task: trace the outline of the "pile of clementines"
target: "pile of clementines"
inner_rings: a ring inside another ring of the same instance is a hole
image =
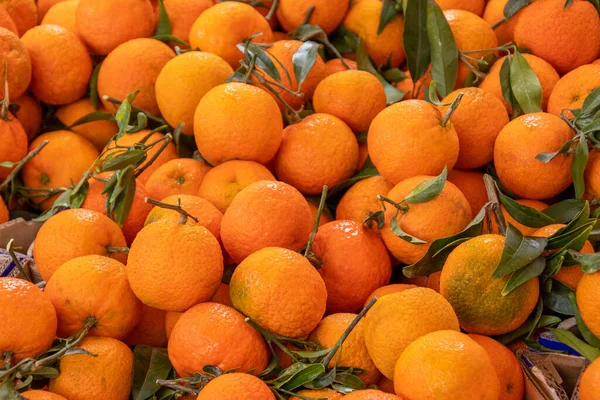
[[[15,248],[13,240],[1,244],[0,297],[0,400],[284,400],[288,399],[407,400],[519,400],[524,398],[523,351],[553,352],[537,340],[544,333],[589,361],[578,382],[579,400],[600,400],[600,253],[594,252],[600,233],[600,5],[593,0],[0,0],[0,224],[40,228],[31,248]]]

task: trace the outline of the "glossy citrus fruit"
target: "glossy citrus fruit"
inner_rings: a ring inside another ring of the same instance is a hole
[[[198,395],[197,400],[210,400],[214,399],[231,400],[275,400],[275,397],[270,388],[260,379],[252,375],[236,372],[222,375],[214,379],[207,384]]]
[[[38,20],[37,11],[35,0],[0,0],[0,5],[4,7],[13,21],[19,33],[19,36],[22,36],[29,30],[36,26]]]
[[[189,35],[191,27],[198,17],[207,9],[215,4],[215,0],[164,0],[163,3],[171,25],[171,34],[189,44]]]
[[[341,220],[349,220],[361,223],[372,213],[381,210],[381,202],[377,199],[377,195],[386,196],[394,186],[390,183],[380,176],[375,176],[360,181],[351,186],[346,192],[338,204],[336,211],[336,219]]]
[[[149,197],[157,200],[161,200],[169,196],[178,194],[195,195],[197,194],[201,183],[205,175],[211,168],[206,164],[197,160],[188,158],[177,158],[167,162],[155,170],[146,183],[145,187]]]
[[[462,192],[469,203],[471,209],[472,217],[474,218],[488,201],[488,197],[483,178],[483,172],[454,169],[448,173],[448,181],[452,183]]]
[[[39,25],[58,25],[77,35],[81,39],[78,33],[76,20],[77,8],[80,0],[72,0],[68,1],[62,1],[52,6],[41,21]]]
[[[581,66],[564,75],[555,85],[549,97],[548,104],[548,112],[560,116],[564,109],[564,115],[571,118],[573,114],[568,110],[581,108],[588,95],[595,89],[600,86],[600,65],[592,64]]]
[[[44,390],[30,390],[21,394],[24,398],[30,400],[66,400],[66,398],[57,394],[52,393]]]
[[[580,400],[597,400],[598,396],[598,393],[600,393],[600,361],[596,360],[589,365],[585,370],[581,377],[578,390],[579,394]]]
[[[587,326],[594,335],[600,336],[600,314],[597,306],[598,298],[598,290],[597,290],[600,280],[600,273],[598,272],[588,274],[584,274],[580,281],[576,291],[577,305],[583,319]]]
[[[436,0],[436,2],[440,7],[443,10],[459,9],[460,10],[468,11],[479,16],[481,16],[484,10],[485,2],[484,0]]]
[[[419,287],[412,284],[405,284],[402,283],[398,284],[391,284],[384,286],[379,287],[379,288],[372,292],[363,305],[366,306],[375,296],[378,299],[384,296],[395,293],[414,288]]]
[[[21,42],[16,34],[7,29],[0,27],[0,57],[5,61],[0,64],[0,96],[5,97],[6,62],[8,65],[8,83],[9,95],[11,99],[16,99],[24,94],[30,84],[32,77],[32,62],[29,53],[26,49],[25,43]]]
[[[342,21],[348,9],[350,0],[280,0],[277,10],[278,21],[286,32],[291,32],[298,28],[301,24],[306,23],[320,26],[326,34],[332,33]],[[311,7],[315,7],[309,19],[305,22],[308,13]]]

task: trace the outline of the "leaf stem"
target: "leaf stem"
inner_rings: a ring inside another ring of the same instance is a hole
[[[258,331],[265,339],[269,344],[273,343],[283,352],[290,357],[293,362],[295,363],[299,362],[298,358],[285,346],[280,342],[278,336],[268,331],[253,321],[249,318],[245,318],[246,323]]]
[[[192,389],[189,387],[173,383],[171,383],[167,380],[163,380],[159,379],[160,380],[156,380],[156,384],[165,387],[172,389],[189,394],[195,396],[199,394],[200,390]]]
[[[144,149],[150,148],[161,141],[165,141],[164,142],[154,155],[153,155],[151,159],[147,161],[144,165],[137,169],[135,173],[135,178],[139,177],[159,156],[169,143],[172,139],[172,134],[168,133],[161,138],[154,142],[150,144],[146,145]]]
[[[35,156],[38,155],[42,148],[44,148],[49,142],[48,140],[44,140],[33,150],[26,155],[17,165],[0,185],[0,191],[4,190],[8,185],[18,174],[26,163],[30,160]]]
[[[278,6],[278,0],[273,0],[272,6],[271,7],[268,13],[265,17],[266,20],[270,21],[273,17],[274,16]]]
[[[304,253],[304,257],[308,257],[310,255],[312,246],[317,233],[322,213],[325,203],[325,201],[327,196],[328,188],[325,184],[322,189],[321,197],[316,216],[314,223],[312,232],[307,243]]]
[[[146,114],[147,117],[152,120],[161,124],[162,125],[167,125],[169,124],[165,120],[158,116],[153,114],[146,110],[140,108],[133,105],[131,105],[131,109],[136,112],[140,112]],[[116,105],[120,105],[123,101],[106,95],[102,96],[104,100]]]
[[[130,250],[130,248],[128,247],[123,247],[107,246],[106,249],[107,253],[123,253],[128,254]]]
[[[491,26],[493,30],[494,30],[500,26],[507,21],[505,20],[507,19],[501,18],[503,19],[499,20],[493,24],[491,25],[493,26]]]
[[[26,280],[30,282],[32,282],[30,278],[27,274],[23,266],[16,255],[14,250],[13,247],[14,242],[14,238],[11,238],[6,246],[6,250],[8,251],[11,258],[15,264],[18,269],[20,273],[24,278]]]
[[[440,121],[440,124],[445,128],[447,124],[458,107],[464,95],[463,93],[460,93],[455,99],[452,103],[444,116]]]
[[[180,204],[180,199],[178,199],[178,204],[176,205],[164,203],[147,197],[144,200],[145,202],[154,206],[179,212],[180,216],[179,224],[185,224],[189,217],[197,223],[200,221],[195,217],[182,208]]]

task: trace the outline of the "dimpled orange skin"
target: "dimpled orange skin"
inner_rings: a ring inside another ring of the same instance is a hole
[[[583,103],[589,94],[595,89],[600,86],[600,65],[594,64],[579,66],[563,76],[556,84],[549,98],[548,105],[548,112],[560,116],[563,109],[577,109],[582,107]],[[565,111],[566,117],[572,117],[571,111]]]
[[[391,285],[382,286],[375,290],[371,294],[364,303],[365,308],[369,302],[375,297],[380,298],[387,295],[418,287],[417,285],[409,284],[389,284]]]
[[[0,27],[6,28],[8,30],[13,33],[18,37],[19,35],[17,28],[15,23],[6,9],[3,5],[0,5]]]
[[[88,336],[77,346],[97,356],[95,357],[85,354],[75,354],[63,358],[60,363],[61,374],[57,378],[50,381],[50,391],[62,395],[70,400],[88,400],[92,398],[100,400],[126,400],[130,397],[132,383],[133,355],[131,351],[125,344],[112,338]]]
[[[98,77],[98,93],[105,107],[109,110],[114,110],[114,105],[102,97],[106,95],[121,100],[125,99],[130,92],[140,90],[132,104],[154,114],[160,114],[156,99],[155,88],[156,81],[161,71],[167,62],[175,57],[173,50],[167,45],[155,39],[141,38],[128,41],[110,52],[102,64]]]
[[[383,5],[381,1],[377,0],[359,0],[353,1],[343,22],[343,26],[355,35],[362,38],[366,47],[368,54],[375,62],[376,66],[384,65],[390,60],[390,67],[397,67],[401,65],[405,59],[405,55],[402,37],[404,30],[404,18],[398,13],[386,26],[380,35],[378,32],[380,17]]]
[[[191,48],[199,48],[205,51],[218,55],[228,62],[232,68],[237,68],[244,52],[239,51],[236,46],[255,34],[262,34],[252,39],[252,43],[267,43],[272,41],[272,30],[267,20],[255,9],[250,5],[238,2],[223,2],[210,7],[201,14],[192,25],[189,35]]]
[[[165,324],[166,311],[153,308],[143,305],[140,315],[140,319],[135,327],[123,341],[125,343],[130,346],[145,345],[154,347],[163,348],[167,346],[167,340]]]
[[[443,10],[458,9],[470,12],[478,16],[481,16],[484,10],[485,4],[485,0],[436,0],[436,2],[440,7]]]
[[[32,73],[30,89],[41,102],[54,105],[64,105],[75,101],[83,96],[88,88],[88,84],[92,71],[92,63],[85,47],[80,41],[76,34],[56,25],[42,25],[31,29],[24,34],[21,39],[22,44],[28,52],[31,59]]]
[[[579,283],[576,293],[577,304],[582,317],[587,326],[594,335],[600,336],[600,313],[597,306],[599,297],[597,288],[600,283],[600,272],[596,272],[591,274],[584,274]]]
[[[297,338],[307,335],[315,328],[322,318],[326,308],[327,290],[323,280],[317,271],[306,258],[294,251],[276,247],[267,247],[252,254],[239,264],[230,280],[230,295],[233,306],[258,324],[269,331],[280,335]]]
[[[347,366],[366,370],[367,372],[358,376],[367,386],[374,384],[378,381],[381,376],[370,357],[365,344],[364,337],[364,321],[360,321],[352,331],[342,345],[341,349],[337,351],[333,358],[328,365],[331,367],[338,366]],[[309,336],[309,340],[319,344],[325,348],[332,348],[357,316],[357,314],[347,313],[337,313],[329,315],[323,319],[315,329]]]
[[[6,120],[1,118],[0,119],[0,142],[5,144],[0,150],[0,162],[8,162],[17,163],[27,155],[28,151],[27,141],[28,143],[27,135],[21,123],[9,112]],[[14,168],[0,167],[0,182],[6,178],[11,173]]]
[[[443,116],[440,110],[433,105],[422,100],[407,100],[390,106],[383,110],[373,121],[370,127],[367,141],[370,156],[373,163],[383,177],[391,183],[396,184],[405,179],[419,175],[437,175],[443,171],[445,165],[450,171],[456,162],[459,151],[459,142],[457,134],[451,122],[447,123],[445,127],[439,123]]]
[[[183,311],[201,302],[210,300],[217,290],[223,275],[223,258],[219,242],[207,229],[201,226],[175,223],[167,220],[160,220],[146,226],[139,232],[130,248],[127,266],[127,274],[132,289],[140,300],[149,306],[169,311]]]
[[[77,28],[79,35],[94,53],[101,55],[106,55],[121,44],[134,39],[152,36],[155,28],[155,19],[151,18],[154,9],[148,0],[105,0],[101,1],[93,0],[81,0],[77,10]],[[137,68],[145,64],[138,63]]]
[[[527,47],[534,54],[548,61],[560,74],[564,74],[582,65],[590,63],[599,57],[600,49],[600,17],[592,4],[584,1],[575,1],[566,8],[561,0],[541,0],[531,7],[526,7],[520,13],[514,28],[514,38],[517,45]],[[580,45],[585,42],[585,46]]]
[[[169,161],[158,168],[147,181],[145,187],[149,196],[154,199],[161,200],[172,195],[179,194],[196,195],[204,177],[211,167],[204,163],[194,159],[188,158],[178,158]]]
[[[399,356],[410,343],[419,337],[433,331],[444,329],[450,329],[459,331],[459,322],[451,306],[442,296],[431,289],[425,288],[413,288],[381,297],[369,311],[364,318],[365,324],[364,330],[366,346],[372,359],[379,370],[389,379],[394,379],[394,367]]]
[[[5,63],[8,62],[8,86],[10,99],[16,99],[25,93],[32,79],[32,62],[29,54],[24,45],[19,39],[17,35],[7,29],[0,27],[0,57],[5,61],[0,64],[0,96],[5,97],[5,75],[6,77]]]
[[[364,390],[356,390],[348,394],[343,397],[344,400],[402,400],[401,398],[393,394],[374,389],[366,389]]]
[[[341,399],[344,395],[332,389],[326,388],[323,389],[301,390],[295,393],[304,397],[319,399],[336,400]],[[299,397],[293,396],[288,400],[301,400]]]
[[[358,143],[355,136],[348,126],[340,118],[327,114],[317,113],[308,116],[298,123],[289,126],[284,129],[282,142],[275,158],[275,168],[277,177],[282,181],[292,185],[305,195],[319,195],[322,191],[323,186],[332,187],[353,175],[359,156]]]
[[[573,133],[566,122],[553,114],[543,113],[533,113],[524,115],[513,120],[505,126],[497,137],[494,150],[494,162],[497,174],[502,184],[510,191],[523,198],[541,200],[552,198],[567,188],[572,182],[570,167],[572,160],[572,154],[567,156],[559,155],[547,164],[534,158],[540,153],[558,151],[565,142],[573,138]]]
[[[197,400],[211,400],[215,399],[224,400],[275,400],[275,396],[269,387],[260,379],[248,374],[241,373],[237,373],[224,374],[209,382],[198,395]]]
[[[500,398],[500,384],[494,367],[485,349],[472,339],[462,333],[454,331],[440,330],[421,337],[408,346],[397,361],[394,377],[394,386],[397,394],[406,400],[427,400],[442,399],[455,400],[469,398],[485,400],[495,400]],[[506,398],[503,394],[502,399]]]
[[[100,120],[74,126],[71,130],[93,143],[96,148],[100,151],[106,146],[111,139],[118,131],[118,126],[112,121]],[[78,120],[97,110],[93,105],[89,98],[85,98],[61,107],[56,111],[55,116],[66,126],[70,126]],[[98,111],[106,111],[101,105]]]
[[[263,180],[275,181],[275,177],[266,167],[258,163],[252,161],[236,160],[231,160],[212,168],[204,177],[200,185],[198,192],[199,196],[208,200],[214,205],[223,213],[225,212],[237,194],[247,186],[252,183]]]
[[[194,117],[194,132],[196,143],[201,154],[211,165],[217,165],[230,160],[237,159],[253,161],[264,164],[270,161],[275,155],[280,145],[282,139],[283,123],[281,113],[275,100],[266,92],[256,87],[242,83],[233,82],[217,86],[210,90],[200,101],[196,109]],[[232,2],[226,2],[221,4],[243,4]]]
[[[38,20],[37,11],[35,0],[0,0],[0,5],[4,7],[12,19],[15,24],[20,36],[22,36],[36,25]]]
[[[321,264],[319,271],[327,287],[327,313],[341,313],[339,312],[357,313],[361,310],[365,301],[374,290],[389,283],[392,271],[391,261],[386,248],[379,235],[362,226],[360,222],[350,221],[334,221],[319,228],[313,244],[312,251]]]
[[[455,185],[450,182],[446,181],[444,188],[438,196],[425,203],[409,204],[408,212],[404,214],[400,213],[397,218],[400,228],[405,232],[427,242],[427,244],[412,244],[394,235],[390,228],[390,222],[396,211],[394,207],[388,206],[385,215],[385,227],[380,230],[382,238],[391,254],[400,261],[407,264],[413,264],[422,258],[432,242],[436,239],[453,235],[463,230],[471,220],[472,211],[466,198]],[[434,177],[431,176],[418,176],[402,181],[388,193],[387,197],[396,202],[400,202],[419,184]]]
[[[507,224],[510,223],[520,231],[523,235],[527,236],[531,236],[538,228],[532,228],[521,224],[506,212],[506,209],[501,204],[500,208],[505,219]],[[548,208],[548,204],[540,201],[535,200],[521,199],[516,200],[516,202],[539,211],[541,211]],[[491,233],[498,233],[498,229],[497,224],[494,217],[492,220],[492,228]]]
[[[306,23],[305,20],[310,8],[315,7],[307,23],[320,26],[326,34],[332,33],[342,21],[349,7],[350,0],[281,0],[278,6],[276,15],[281,25],[286,32],[291,32],[298,28],[301,24]]]
[[[583,373],[579,385],[579,394],[580,400],[598,400],[598,393],[600,393],[600,363],[599,358],[589,365]]]
[[[600,197],[600,153],[597,151],[590,151],[589,154],[584,176],[585,187],[587,196],[592,197]]]
[[[5,203],[3,199],[0,196],[0,224],[2,224],[8,221],[9,219],[9,212]]]
[[[337,72],[347,71],[349,69],[354,70],[358,69],[356,61],[344,58],[344,62],[348,65],[348,67],[342,63],[342,62],[339,58],[335,58],[326,62],[325,65],[326,76],[332,75]]]
[[[377,195],[385,196],[395,186],[390,183],[380,176],[374,176],[360,181],[351,186],[341,199],[336,209],[336,220],[349,220],[361,223],[369,216],[369,213],[381,210],[381,202],[377,199]]]
[[[42,123],[42,110],[39,101],[27,92],[17,99],[11,99],[11,104],[18,104],[20,107],[15,116],[21,123],[30,141],[33,140],[39,131]]]
[[[79,0],[71,0],[69,1],[62,1],[51,7],[46,14],[40,23],[40,25],[50,24],[57,25],[62,27],[78,35],[76,24],[76,13]]]
[[[24,398],[30,400],[68,400],[64,397],[44,390],[30,390],[21,394]]]
[[[451,104],[460,94],[464,95],[457,109],[452,115],[452,123],[459,139],[459,156],[454,167],[465,169],[475,169],[493,161],[495,139],[504,126],[510,121],[503,103],[491,93],[487,92],[482,89],[470,87],[456,90],[451,93],[442,100],[443,105],[439,108],[444,115],[450,108],[444,104]]]
[[[57,322],[56,313],[48,296],[33,284],[25,280],[9,277],[0,277],[0,300],[2,304],[0,311],[0,318],[3,322],[0,328],[0,350],[3,354],[7,352],[13,353],[11,361],[13,365],[25,358],[35,357],[50,348],[55,337],[57,328]],[[4,359],[0,365],[4,367]]]
[[[136,298],[129,285],[123,264],[113,259],[97,255],[89,255],[70,260],[57,269],[47,283],[45,291],[56,310],[58,322],[57,336],[64,338],[70,337],[80,331],[90,317],[95,318],[98,322],[90,331],[91,335],[112,337],[119,340],[125,338],[133,329],[140,319],[142,308],[141,302]]]
[[[207,9],[215,4],[215,0],[164,0],[163,4],[170,20],[171,26],[171,34],[174,36],[179,38],[189,44],[189,35],[191,27],[198,17]]]
[[[178,374],[184,377],[192,375],[207,365],[215,365],[224,371],[237,368],[239,372],[249,372],[256,374],[262,372],[268,363],[270,355],[266,345],[260,333],[245,322],[245,317],[233,308],[217,303],[206,302],[196,305],[187,311],[180,317],[171,333],[168,348],[169,358]]]
[[[462,192],[469,203],[471,210],[472,217],[474,218],[488,201],[488,197],[483,178],[483,173],[476,171],[467,171],[456,169],[454,169],[448,173],[448,181],[452,183]]]

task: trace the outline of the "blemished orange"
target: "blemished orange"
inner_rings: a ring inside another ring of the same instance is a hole
[[[416,339],[430,332],[444,329],[459,331],[459,322],[451,306],[442,296],[431,289],[425,288],[413,288],[381,297],[364,317],[365,324],[364,331],[366,346],[371,357],[378,369],[389,379],[394,379],[394,370],[396,362],[406,347]]]
[[[364,337],[364,321],[361,320],[352,331],[330,362],[328,366],[333,367],[337,365],[351,367],[364,370],[367,372],[357,376],[368,386],[376,383],[379,379],[381,374],[371,359],[367,350]],[[356,317],[356,314],[348,313],[337,313],[329,315],[323,319],[309,336],[309,340],[319,344],[325,348],[332,348],[337,342]]]
[[[88,140],[100,151],[105,147],[114,135],[118,132],[118,127],[114,121],[101,120],[78,125],[69,129]],[[85,98],[61,107],[56,111],[55,115],[58,120],[66,126],[69,127],[80,119],[93,112],[97,111],[89,98]],[[106,111],[100,104],[99,111]]]
[[[467,171],[456,169],[454,169],[448,173],[448,181],[452,183],[462,192],[469,203],[471,210],[472,217],[474,218],[488,201],[488,197],[483,178],[483,173],[476,171]]]
[[[28,153],[28,141],[27,134],[19,120],[17,119],[9,112],[6,117],[6,119],[0,117],[0,142],[5,144],[0,150],[0,162],[9,162],[16,163],[22,160]],[[0,182],[6,178],[11,173],[14,168],[0,167]]]
[[[390,229],[391,218],[397,213],[395,207],[388,205],[385,214],[385,226],[380,231],[387,248],[394,257],[405,264],[413,264],[424,256],[432,241],[441,238],[453,235],[463,230],[471,220],[472,211],[466,198],[458,188],[450,182],[446,181],[443,189],[438,196],[427,202],[408,205],[408,210],[405,214],[399,213],[397,219],[400,228],[408,234],[427,242],[426,244],[412,244],[396,236]],[[433,178],[432,176],[418,176],[402,181],[391,190],[386,197],[399,204],[419,184]]]
[[[241,262],[235,270],[230,282],[230,295],[233,306],[256,323],[269,331],[280,335],[297,338],[308,335],[320,322],[326,310],[327,290],[325,284],[318,272],[305,257],[294,251],[277,247],[268,247],[257,251]]]
[[[396,184],[405,179],[419,175],[438,175],[446,166],[449,171],[455,165],[459,152],[459,143],[458,136],[451,122],[447,122],[443,127],[440,122],[444,115],[437,107],[423,100],[409,100],[391,105],[378,114],[370,126],[367,142],[370,157],[380,174],[391,183]]]
[[[0,282],[0,300],[2,304],[0,315],[3,323],[0,329],[0,350],[3,354],[10,352],[12,366],[23,359],[36,357],[50,348],[55,338],[57,327],[57,320],[56,313],[48,295],[40,290],[36,285],[21,279],[10,277],[1,277]],[[4,358],[0,365],[4,366]]]
[[[130,396],[132,383],[133,357],[132,351],[123,343],[115,339],[103,337],[89,336],[81,341],[77,347],[84,349],[97,356],[82,354],[73,354],[60,360],[60,375],[50,381],[50,391],[61,395],[70,400],[87,400],[92,398],[106,400],[127,400]]]
[[[365,300],[364,306],[366,307],[369,302],[375,297],[380,298],[387,295],[418,287],[417,285],[399,283],[401,284],[392,284],[380,287],[371,293],[371,295]]]
[[[76,23],[76,13],[79,0],[72,0],[68,1],[61,1],[50,8],[40,23],[42,25],[58,25],[78,35]]]
[[[199,51],[190,51],[177,56],[165,64],[156,80],[155,88],[157,104],[165,120],[172,126],[177,127],[181,122],[185,124],[180,132],[188,135],[194,135],[194,115],[197,105],[205,94],[214,87],[224,83],[229,76],[233,74],[233,70],[227,62],[215,54]]]
[[[252,43],[269,43],[272,38],[272,30],[267,20],[254,8],[248,4],[237,2],[221,2],[203,11],[193,24],[189,33],[189,37],[191,48],[197,48],[218,55],[228,62],[232,68],[237,68],[244,53],[237,49],[236,45],[257,34],[261,34],[252,39]]]
[[[30,400],[68,400],[64,397],[44,390],[30,390],[21,394],[24,398]]]
[[[516,221],[513,217],[509,215],[505,208],[501,204],[500,208],[507,224],[510,223],[520,231],[523,235],[527,236],[531,236],[537,229],[537,228],[528,227]],[[548,204],[537,200],[521,199],[515,201],[520,204],[528,207],[533,208],[538,211],[541,211],[548,208]],[[497,224],[495,218],[491,218],[492,226],[492,233],[498,233],[498,229]]]
[[[482,18],[492,26],[500,21],[504,19],[504,9],[508,1],[509,0],[490,0],[485,4],[485,9],[483,13]],[[514,40],[514,27],[519,14],[518,12],[508,20],[502,23],[494,29],[499,45],[503,45]]]
[[[590,63],[599,57],[600,49],[600,17],[592,4],[585,1],[575,1],[566,8],[561,0],[543,0],[537,2],[530,7],[526,7],[520,12],[514,28],[514,38],[517,45],[526,47],[535,55],[549,62],[560,74],[564,74],[582,65]],[[587,43],[582,47],[580,43]]]
[[[165,329],[167,337],[167,339],[169,339],[174,328],[179,319],[183,314],[184,313],[175,312],[171,311],[167,311],[165,317]]]
[[[349,220],[361,223],[371,214],[382,209],[381,202],[377,199],[377,195],[386,196],[390,190],[395,186],[380,176],[374,176],[360,181],[351,186],[342,197],[336,209],[336,220]]]
[[[449,301],[459,319],[461,328],[467,332],[485,335],[500,335],[511,331],[522,325],[536,305],[539,295],[539,284],[537,276],[522,284],[505,296],[501,293],[510,277],[510,273],[495,280],[492,275],[498,265],[503,251],[505,239],[502,235],[490,234],[476,237],[463,242],[450,253],[443,267],[440,282],[440,293]]]
[[[320,26],[326,34],[332,33],[342,21],[349,7],[350,0],[280,0],[276,14],[279,22],[285,31],[292,32],[304,23]],[[307,14],[312,6],[314,9],[307,23],[306,21]]]
[[[504,395],[500,397],[500,383],[494,367],[485,349],[475,341],[465,334],[450,330],[440,330],[423,336],[411,343],[404,351],[397,361],[394,376],[394,386],[397,394],[403,399],[412,400],[455,399],[474,398],[485,400],[508,399]]]
[[[37,10],[38,20],[41,21],[50,8],[56,4],[64,1],[66,0],[37,0]]]
[[[364,389],[362,390],[356,390],[351,392],[343,397],[344,400],[402,400],[401,398],[393,394],[374,389]]]
[[[197,400],[210,400],[214,399],[227,400],[275,400],[275,396],[269,387],[261,379],[249,374],[234,372],[235,373],[224,374],[210,381],[199,393]]]
[[[30,89],[40,101],[53,105],[62,105],[71,103],[79,99],[86,93],[92,70],[92,62],[85,47],[78,38],[76,34],[56,25],[40,25],[29,30],[22,36],[21,41],[31,59],[32,72]]]
[[[578,389],[579,395],[580,400],[598,400],[598,395],[600,392],[600,359],[597,359],[589,365],[582,374]]]
[[[160,348],[163,348],[167,346],[167,340],[165,324],[166,311],[153,308],[143,305],[141,311],[139,320],[134,328],[123,341],[125,343],[129,346],[144,345]]]
[[[206,174],[211,168],[206,164],[197,160],[188,158],[177,158],[167,162],[154,171],[146,183],[145,187],[149,197],[154,199],[161,200],[169,196],[177,194],[196,195],[203,179]]]
[[[199,196],[208,200],[214,205],[223,213],[225,212],[237,194],[247,186],[252,183],[264,180],[274,181],[275,177],[266,167],[258,163],[252,161],[236,160],[231,160],[218,165],[208,171],[201,182],[198,192]]]
[[[295,393],[306,398],[322,399],[333,400],[338,400],[345,396],[341,393],[329,388],[325,388],[323,389],[311,389],[301,390]],[[292,396],[289,400],[301,400],[301,398],[296,396]]]
[[[175,55],[174,51],[166,44],[154,39],[145,38],[131,40],[120,45],[108,54],[102,63],[98,77],[98,93],[106,109],[112,111],[116,107],[109,101],[102,97],[107,96],[123,101],[132,91],[140,90],[132,104],[154,114],[160,113],[155,94],[155,84],[162,69]]]
[[[283,123],[281,113],[277,104],[269,94],[263,90],[248,84],[233,82],[217,86],[209,91],[199,102],[194,115],[194,133],[199,152],[213,166],[227,161],[236,159],[254,161],[264,164],[270,161],[275,155],[280,145],[282,139]],[[233,2],[225,2],[216,6],[230,4],[244,4]]]
[[[4,6],[5,5],[0,5],[0,27],[6,28],[8,30],[13,33],[18,37],[19,33],[15,23],[10,15]]]
[[[252,253],[266,247],[283,247],[297,252],[306,244],[312,230],[313,223],[309,206],[303,196],[294,188],[286,183],[275,181],[259,181],[246,186],[234,199],[224,215],[221,226],[221,239],[225,249],[235,263],[239,263]]]
[[[480,17],[483,13],[485,5],[485,0],[435,0],[442,10],[446,10],[457,9],[461,10],[468,11]]]
[[[565,142],[572,139],[574,135],[568,124],[555,115],[546,113],[534,113],[524,115],[513,120],[504,127],[496,139],[494,150],[494,163],[498,177],[503,185],[510,191],[523,198],[541,200],[552,198],[567,188],[572,182],[570,167],[572,160],[572,154],[566,155],[559,155],[550,162],[545,163],[535,158],[540,153],[558,151]]]
[[[549,97],[548,104],[548,112],[555,115],[560,116],[563,110],[566,110],[564,115],[570,118],[574,115],[568,110],[581,108],[588,95],[595,89],[600,86],[600,65],[594,64],[590,64],[581,66],[571,71],[558,80]]]
[[[441,112],[445,114],[449,110],[449,106],[459,95],[463,95],[459,105],[452,115],[452,123],[459,139],[459,156],[454,167],[465,169],[475,169],[487,164],[493,160],[495,140],[501,130],[509,121],[507,112],[501,101],[491,93],[479,88],[470,87],[456,90],[452,92],[442,100]]]
[[[121,248],[126,247],[126,241],[121,230],[116,223],[104,215],[95,211],[80,209],[70,209],[61,212],[48,219],[39,230],[35,239],[33,254],[36,261],[36,266],[44,280],[48,281],[56,270],[65,263],[78,257],[94,254],[111,257],[123,263],[127,261],[127,253],[115,252],[109,248]]]
[[[343,120],[356,134],[367,131],[372,121],[386,106],[386,96],[382,83],[372,74],[366,71],[346,70],[329,76],[319,83],[314,93],[313,104],[316,112],[330,114]],[[355,90],[358,86],[362,90]]]
[[[357,313],[362,309],[366,299],[376,289],[389,283],[392,271],[391,261],[384,243],[379,235],[355,221],[334,221],[319,228],[311,250],[320,264],[319,272],[323,279],[327,288],[327,313]]]
[[[325,63],[325,71],[326,77],[335,73],[350,70],[358,70],[356,61],[345,58],[343,60],[348,66],[343,63],[341,59],[337,58],[330,60]]]
[[[189,35],[191,27],[198,17],[207,9],[215,4],[215,0],[164,0],[163,3],[171,24],[171,34],[189,44]]]
[[[597,272],[589,274],[584,274],[577,287],[576,294],[577,305],[584,321],[587,326],[594,335],[600,336],[600,313],[597,306],[599,297],[599,294],[597,289],[600,284],[600,272]]]
[[[11,104],[16,104],[19,106],[19,110],[15,114],[15,116],[21,123],[30,141],[34,139],[41,127],[42,121],[42,110],[39,101],[33,96],[28,93],[25,93],[17,99],[11,99]]]
[[[233,308],[217,303],[206,302],[197,305],[185,312],[179,319],[171,333],[168,346],[169,358],[177,373],[183,377],[190,376],[199,371],[206,365],[214,365],[224,371],[234,368],[239,372],[251,372],[258,375],[267,366],[270,355],[266,345],[260,333],[246,323],[244,316]],[[198,343],[206,344],[200,347]]]
[[[596,197],[600,198],[600,153],[597,151],[590,151],[589,154],[584,176],[586,195],[590,198]]]
[[[404,19],[401,14],[397,14],[386,26],[382,32],[378,35],[379,22],[383,6],[381,1],[377,0],[359,0],[352,2],[343,22],[343,26],[355,35],[359,37],[363,40],[369,56],[374,60],[376,66],[386,65],[389,60],[390,67],[398,67],[405,59],[405,55],[403,42],[404,24]]]
[[[218,288],[223,275],[223,256],[218,240],[203,226],[175,223],[168,220],[159,220],[144,227],[137,235],[130,248],[127,266],[127,274],[132,290],[143,303],[151,307],[169,311],[184,311],[197,304],[211,299]]]
[[[222,304],[231,307],[233,307],[232,302],[231,304],[229,285],[224,283],[221,283],[218,288],[217,291],[213,297],[210,301],[216,303]]]
[[[90,255],[76,258],[65,263],[58,268],[47,282],[45,292],[56,310],[58,323],[57,336],[63,338],[67,338],[79,332],[86,324],[89,318],[93,318],[95,323],[90,331],[90,335],[111,337],[120,340],[125,338],[134,328],[140,319],[142,309],[142,305],[130,288],[125,271],[125,265],[113,259],[97,255]]]
[[[32,62],[30,56],[26,47],[16,34],[7,29],[0,27],[0,57],[5,61],[0,64],[0,96],[5,97],[5,89],[6,63],[8,63],[8,83],[9,95],[11,99],[15,99],[23,95],[29,86],[32,78]]]
[[[500,384],[500,398],[504,400],[522,400],[524,395],[524,377],[519,362],[511,350],[499,342],[489,337],[470,333],[469,337],[485,349],[494,368],[498,377]]]
[[[290,125],[284,129],[282,141],[274,160],[277,178],[293,186],[305,195],[319,195],[322,191],[323,186],[333,187],[353,175],[359,157],[358,143],[352,130],[339,118],[329,114],[317,113],[308,116],[300,122]]]
[[[2,224],[9,221],[9,212],[4,200],[0,195],[0,224]]]
[[[13,21],[19,33],[19,36],[23,36],[27,31],[33,28],[37,25],[38,18],[37,13],[37,8],[34,0],[0,0],[0,5],[4,7]]]
[[[138,38],[143,38],[151,36],[155,28],[155,20],[152,16],[153,10],[151,3],[147,0],[104,0],[100,2],[93,0],[80,0],[76,17],[78,34],[92,51],[94,54],[106,55],[123,43]],[[138,67],[144,64],[139,62]]]

